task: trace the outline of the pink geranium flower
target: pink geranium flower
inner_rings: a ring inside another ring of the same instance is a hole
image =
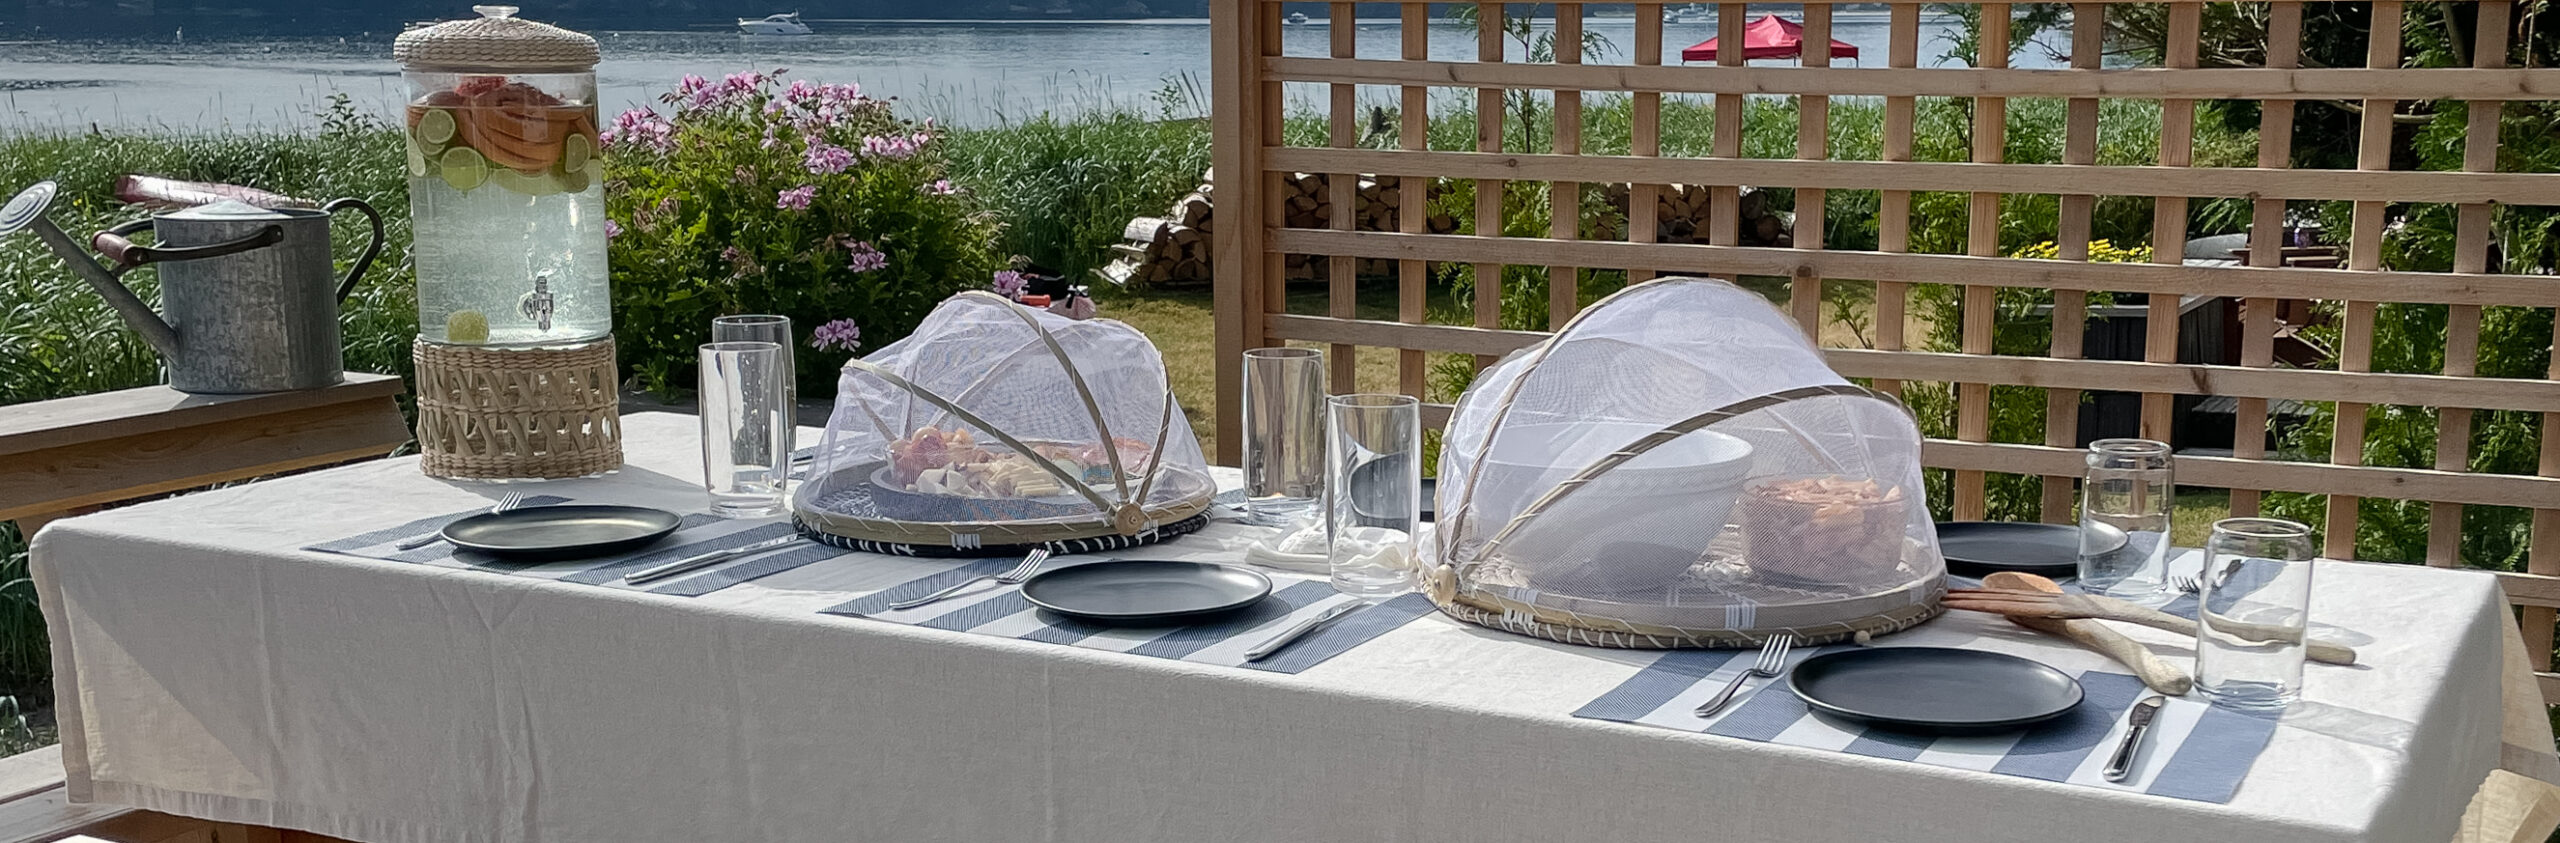
[[[810,343],[812,347],[822,350],[837,349],[848,352],[856,351],[860,344],[861,331],[855,320],[847,318],[830,321],[820,326],[813,331]]]
[[[846,245],[850,255],[848,265],[854,272],[870,272],[886,268],[888,261],[887,255],[867,241],[850,241]]]

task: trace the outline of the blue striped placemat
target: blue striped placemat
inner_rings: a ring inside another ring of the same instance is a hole
[[[1757,680],[1745,697],[1713,718],[1697,718],[1693,710],[1756,660],[1756,651],[1683,650],[1664,653],[1634,676],[1574,712],[1575,717],[1613,721],[2081,785],[2216,803],[2228,802],[2274,733],[2274,719],[2210,706],[2193,699],[2171,698],[2157,716],[2134,775],[2121,785],[2104,781],[2100,773],[2122,733],[2124,717],[2134,702],[2149,693],[2134,676],[2100,670],[2077,676],[2086,694],[2082,703],[2063,717],[2017,732],[1996,735],[1935,737],[1890,731],[1814,713],[1779,680]],[[1798,649],[1790,663],[1846,646]]]
[[[487,511],[483,508],[435,516],[311,546],[304,549],[393,561],[479,570],[692,598],[851,552],[815,543],[788,544],[642,587],[625,585],[620,579],[624,574],[669,561],[793,534],[788,520],[723,518],[705,513],[684,514],[675,533],[647,547],[613,556],[554,562],[525,562],[464,550],[440,541],[405,552],[394,546],[401,540],[438,530],[454,520]],[[542,506],[568,502],[568,498],[538,494],[527,498],[522,506]]]
[[[1244,652],[1297,621],[1356,598],[1337,592],[1325,581],[1275,575],[1272,597],[1234,614],[1200,624],[1156,627],[1109,627],[1058,616],[1032,606],[1016,586],[985,586],[953,598],[907,610],[889,610],[890,603],[920,597],[980,575],[1001,573],[1017,565],[1018,558],[961,561],[951,567],[821,611],[896,623],[1290,674],[1300,672],[1433,611],[1431,603],[1421,594],[1404,594],[1338,618],[1262,661],[1246,662]],[[1111,560],[1076,557],[1076,564],[1106,564]]]

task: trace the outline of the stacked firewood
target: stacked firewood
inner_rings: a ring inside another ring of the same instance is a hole
[[[1214,228],[1212,174],[1204,173],[1204,184],[1175,204],[1166,217],[1138,217],[1123,231],[1127,244],[1116,247],[1123,257],[1099,271],[1114,284],[1205,283],[1215,269],[1210,247]],[[1712,189],[1704,185],[1668,185],[1657,188],[1658,243],[1709,243],[1713,208]],[[1395,175],[1359,176],[1352,216],[1356,231],[1400,232],[1402,215],[1410,195],[1420,209],[1432,205]],[[1333,199],[1329,175],[1319,173],[1291,173],[1280,178],[1282,224],[1288,228],[1323,229],[1332,227]],[[1752,246],[1791,246],[1789,215],[1768,209],[1765,194],[1745,187],[1739,199],[1740,244]],[[1624,240],[1626,234],[1619,221],[1624,219],[1632,195],[1626,183],[1595,186],[1619,213],[1589,221],[1582,236],[1592,240]],[[1294,281],[1328,278],[1327,256],[1289,253],[1284,259],[1286,279]],[[1461,222],[1443,209],[1433,208],[1422,228],[1433,235],[1459,232]],[[1354,271],[1369,278],[1395,274],[1396,261],[1363,257]],[[1433,180],[1427,195],[1436,199],[1450,190],[1446,181]]]
[[[1663,243],[1710,244],[1713,206],[1711,185],[1657,185],[1655,203],[1658,222],[1656,240]],[[1739,200],[1739,245],[1784,247],[1793,245],[1789,215],[1769,209],[1765,194],[1753,188],[1742,188]],[[1593,222],[1585,236],[1594,240],[1626,240],[1626,235],[1617,222],[1627,218],[1632,192],[1628,184],[1608,184],[1602,188],[1605,199],[1619,214]]]
[[[1201,283],[1209,281],[1214,264],[1210,250],[1214,223],[1213,189],[1207,172],[1200,188],[1177,202],[1165,217],[1134,218],[1124,232],[1127,243],[1116,248],[1122,257],[1099,272],[1115,284]],[[1292,173],[1280,178],[1284,226],[1292,228],[1331,228],[1333,207],[1330,180],[1326,174]],[[1354,224],[1359,231],[1398,231],[1406,194],[1397,176],[1362,176],[1355,191]],[[1285,257],[1286,274],[1292,281],[1325,277],[1327,262],[1324,256],[1292,254]],[[1383,275],[1395,272],[1394,261],[1363,258],[1355,271],[1363,275]],[[1453,233],[1459,228],[1456,219],[1435,212],[1426,223],[1430,233]]]
[[[1356,231],[1399,232],[1406,193],[1401,178],[1393,175],[1364,176],[1360,176],[1354,195],[1353,225]],[[1285,226],[1290,228],[1331,229],[1333,209],[1330,175],[1320,173],[1294,173],[1281,178]],[[1295,281],[1327,278],[1329,261],[1326,255],[1290,254],[1284,258],[1287,279]],[[1364,257],[1356,262],[1355,273],[1361,276],[1384,276],[1396,273],[1396,261]],[[1446,213],[1433,212],[1425,222],[1426,233],[1447,234],[1458,231],[1458,221]],[[1447,192],[1447,185],[1434,180],[1429,194],[1435,198]]]

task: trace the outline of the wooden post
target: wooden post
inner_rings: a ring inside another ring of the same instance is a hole
[[[2184,295],[2177,293],[2149,295],[2144,358],[2148,362],[2177,363],[2179,331]],[[2186,195],[2155,195],[2152,263],[2174,266],[2183,265],[2189,200]],[[2196,103],[2190,99],[2170,99],[2161,101],[2162,125],[2157,163],[2165,167],[2191,166]],[[2201,3],[2170,3],[2166,64],[2171,70],[2197,67]],[[2175,404],[2172,395],[2148,392],[2142,396],[2141,437],[2167,442],[2172,441]]]
[[[2340,326],[2341,346],[2338,355],[2340,372],[2370,371],[2376,302],[2351,300],[2346,302]],[[2381,249],[2387,217],[2386,201],[2357,201],[2353,206],[2348,268],[2352,270],[2380,270]],[[2385,97],[2364,99],[2358,151],[2358,170],[2390,170],[2390,143],[2395,100]],[[2377,0],[2372,4],[2370,38],[2367,61],[2369,68],[2397,68],[2400,62],[2403,4],[2398,0]],[[2333,493],[2326,504],[2324,555],[2333,558],[2354,559],[2360,497]],[[2331,462],[2338,465],[2362,465],[2368,403],[2340,401],[2336,405]]]
[[[1418,172],[1399,176],[1399,233],[1410,235],[1425,233],[1437,177]],[[1418,152],[1428,148],[1428,90],[1420,86],[1407,84],[1400,89],[1399,149]],[[1407,256],[1398,261],[1398,322],[1421,325],[1426,318],[1427,263]],[[1402,59],[1409,62],[1428,60],[1428,4],[1410,3],[1400,6]],[[1426,359],[1423,349],[1409,348],[1399,351],[1399,392],[1420,398],[1425,390]]]
[[[1328,314],[1333,318],[1357,319],[1356,258],[1346,254],[1328,255]],[[1359,125],[1354,84],[1336,83],[1330,86],[1330,144],[1337,148],[1351,148],[1357,144]],[[1335,231],[1356,231],[1357,190],[1361,174],[1348,172],[1333,172],[1328,175],[1330,214],[1328,223]],[[1351,59],[1355,57],[1357,31],[1354,2],[1330,3],[1330,50],[1332,58]],[[1358,392],[1355,346],[1337,343],[1328,346],[1329,390],[1337,394]],[[1276,312],[1285,312],[1285,306],[1272,309]]]
[[[2278,300],[2271,297],[2250,297],[2241,301],[2241,366],[2272,367]],[[2261,267],[2282,266],[2287,202],[2281,196],[2254,200],[2249,265]],[[2262,102],[2258,165],[2263,168],[2290,168],[2295,103],[2287,99]],[[2302,6],[2296,2],[2278,2],[2271,5],[2266,65],[2270,68],[2292,68],[2300,65]],[[2239,398],[2234,421],[2233,448],[2235,457],[2261,459],[2267,457],[2266,440],[2269,431],[2268,400],[2261,398]],[[2229,493],[2230,514],[2241,517],[2254,516],[2260,513],[2261,493],[2257,489],[2234,488]]]
[[[1652,91],[1639,91],[1632,94],[1630,106],[1630,154],[1634,156],[1658,156],[1660,152],[1660,115],[1661,93]],[[1656,210],[1660,186],[1636,180],[1630,184],[1626,228],[1627,242],[1650,244],[1658,242],[1659,216]],[[1660,66],[1663,52],[1663,3],[1636,3],[1634,62],[1637,67]],[[1654,268],[1633,267],[1626,269],[1629,284],[1652,279],[1657,273]]]
[[[1797,159],[1813,161],[1828,160],[1828,97],[1818,93],[1798,96]],[[1817,250],[1824,248],[1827,193],[1823,187],[1797,188],[1795,218],[1791,232],[1795,248]],[[1809,339],[1820,344],[1823,319],[1821,311],[1823,279],[1809,272],[1799,272],[1789,281],[1789,311]],[[1830,67],[1831,60],[1832,7],[1827,4],[1804,5],[1802,66],[1808,67]]]
[[[2504,271],[2489,265],[2492,208],[2484,203],[2459,205],[2453,271],[2471,273]],[[2449,305],[2447,314],[2445,359],[2441,373],[2451,376],[2476,375],[2482,311],[2479,305]],[[2464,163],[2465,171],[2492,172],[2496,171],[2503,104],[2495,101],[2468,102]],[[2473,67],[2495,68],[2506,66],[2512,7],[2498,2],[2478,5]],[[2444,471],[2468,471],[2473,412],[2468,407],[2441,407],[2434,468]],[[2426,562],[2435,567],[2454,567],[2460,562],[2462,505],[2438,501],[2430,505],[2430,524]],[[2545,427],[2544,438],[2560,437],[2560,431]]]
[[[1876,284],[1876,349],[1890,352],[1906,348],[1904,326],[1907,310],[1908,283],[1880,280]],[[1890,96],[1885,101],[1881,158],[1886,162],[1911,161],[1916,101],[1912,96]],[[1892,68],[1916,68],[1919,39],[1919,6],[1898,2],[1890,8],[1888,44],[1888,66]],[[1883,190],[1879,199],[1879,251],[1890,253],[1908,252],[1911,193],[1907,190]],[[1900,380],[1880,378],[1873,381],[1876,389],[1900,397],[1903,388]]]
[[[1740,159],[1742,155],[1742,138],[1747,96],[1737,92],[1715,93],[1712,103],[1714,125],[1710,154],[1717,159]],[[1707,187],[1709,200],[1708,243],[1719,246],[1739,246],[1739,184],[1714,184]],[[1716,64],[1721,68],[1740,68],[1746,55],[1739,39],[1747,24],[1745,3],[1723,3],[1718,5],[1720,46]],[[1735,281],[1738,277],[1731,273],[1715,273],[1710,276]]]
[[[1477,328],[1499,328],[1500,304],[1503,282],[1503,264],[1480,260],[1473,262],[1474,285],[1473,296],[1474,323]],[[1504,87],[1483,87],[1476,90],[1477,151],[1502,153],[1506,105]],[[1475,235],[1479,237],[1501,237],[1504,233],[1503,201],[1507,182],[1499,179],[1477,179],[1475,185]],[[1497,2],[1478,2],[1478,63],[1498,65],[1504,61],[1504,4]],[[1477,355],[1473,364],[1480,370],[1499,359],[1491,355]]]
[[[1213,0],[1211,49],[1213,156],[1220,219],[1213,233],[1216,394],[1214,461],[1231,466],[1240,460],[1243,351],[1266,344],[1262,329],[1266,278],[1277,256],[1266,259],[1265,232],[1272,222],[1265,195],[1269,182],[1263,167],[1265,139],[1279,127],[1263,125],[1266,110],[1260,61],[1268,30],[1275,39],[1279,6],[1255,0]]]
[[[1558,89],[1554,93],[1554,129],[1552,152],[1559,155],[1579,155],[1582,150],[1581,131],[1582,103],[1580,90]],[[1550,183],[1550,238],[1563,241],[1579,239],[1581,183],[1560,181]],[[1579,310],[1578,267],[1566,265],[1549,266],[1548,329],[1560,329]],[[1561,3],[1556,6],[1556,22],[1553,39],[1556,62],[1561,65],[1582,64],[1582,6],[1578,3]]]
[[[2084,356],[2087,290],[2055,289],[2049,355],[2057,359],[2078,359]],[[2088,261],[2096,196],[2088,194],[2063,194],[2058,197],[2057,257],[2062,260]],[[2063,162],[2067,165],[2092,165],[2096,163],[2099,99],[2083,97],[2068,101]],[[2071,67],[2077,70],[2095,70],[2101,68],[2106,5],[2095,3],[2074,4]],[[2044,444],[2068,449],[2077,445],[2081,390],[2050,387],[2047,391]],[[2045,474],[2042,483],[2039,519],[2050,524],[2075,522],[2076,486],[2080,474]]]
[[[1989,356],[1995,352],[1996,287],[1969,284],[1963,288],[1961,311],[1961,347],[1965,354]],[[1976,163],[2000,163],[2004,158],[2006,99],[1995,97],[1975,97],[1974,104],[1971,159]],[[1986,69],[2006,68],[2009,60],[2012,7],[2006,4],[1981,4],[1976,64]],[[2000,193],[1977,191],[1968,196],[1967,254],[1979,257],[1998,257]],[[1981,382],[1957,382],[1957,439],[1983,443],[1989,440],[1990,384]],[[1987,516],[1986,472],[1977,470],[1955,471],[1953,513],[1958,520],[1981,520]]]

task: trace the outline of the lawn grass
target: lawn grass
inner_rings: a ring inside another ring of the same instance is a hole
[[[1200,288],[1105,293],[1099,304],[1104,317],[1123,321],[1147,335],[1164,358],[1175,395],[1198,437],[1204,453],[1215,454],[1215,359],[1216,331],[1211,290]],[[1394,349],[1360,348],[1354,349],[1356,392],[1396,392],[1398,383],[1397,355]],[[1356,311],[1361,319],[1393,320],[1396,313],[1395,291],[1383,284],[1361,291]],[[1292,313],[1325,312],[1326,294],[1318,288],[1291,289],[1288,303]],[[1291,343],[1309,347],[1321,347],[1314,343]]]

